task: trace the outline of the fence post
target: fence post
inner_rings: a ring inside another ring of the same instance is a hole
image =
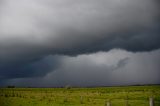
[[[83,104],[83,98],[84,97],[80,96],[80,103]]]
[[[125,102],[125,106],[129,106],[128,101],[128,99],[126,99]]]
[[[154,101],[153,97],[150,97],[149,100],[149,106],[154,106]]]
[[[127,95],[125,101],[125,106],[129,106],[128,100],[129,98],[127,93]]]
[[[107,105],[107,106],[111,106],[111,104],[108,100]]]
[[[111,104],[110,100],[106,100],[108,101],[105,101],[105,106],[111,106]]]
[[[107,102],[106,100],[105,106],[111,106],[111,103],[109,99]]]

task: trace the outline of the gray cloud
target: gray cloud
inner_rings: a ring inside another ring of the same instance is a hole
[[[14,1],[10,0],[6,0],[3,4],[2,9],[0,13],[0,28],[1,28],[0,32],[1,36],[0,35],[1,50],[7,55],[14,55],[13,56],[18,54],[25,55],[29,53],[33,54],[37,52],[42,54],[57,53],[78,54],[84,52],[97,51],[93,46],[100,46],[96,49],[100,48],[106,50],[114,48],[122,48],[130,50],[139,51],[151,50],[160,48],[156,46],[159,44],[157,41],[153,44],[150,44],[146,41],[142,42],[144,38],[145,39],[150,39],[151,34],[147,35],[145,34],[154,31],[153,40],[154,40],[158,37],[159,39],[159,31],[157,31],[160,27],[155,25],[158,21],[159,15],[159,6],[157,0],[120,0],[106,0],[108,1],[101,0],[97,2],[96,0],[89,0],[85,1],[81,0],[76,1],[70,0],[65,0],[61,1],[57,0],[18,0]],[[135,41],[141,42],[142,46],[137,47]],[[148,48],[145,48],[144,45],[147,45]],[[9,54],[11,50],[13,54]],[[124,46],[128,44],[128,47]],[[91,48],[92,50],[88,49]]]
[[[54,55],[67,55],[74,56],[82,54],[88,54],[100,51],[108,51],[115,48],[119,48],[134,52],[150,51],[154,50],[159,49],[160,31],[160,14],[159,9],[160,5],[158,0],[97,0],[76,0],[78,1],[70,0],[5,0],[1,0],[0,3],[0,78],[5,80],[6,79],[18,78],[31,77],[40,77],[44,76],[49,73],[53,70],[58,67],[57,64],[59,64],[59,59],[50,57],[51,61],[44,60],[47,56]],[[131,59],[124,58],[115,66],[105,68],[109,70],[113,70],[118,69]],[[54,63],[54,68],[49,64]]]
[[[81,55],[74,57],[64,56],[49,56],[51,57],[44,59],[49,61],[54,60],[55,57],[58,59],[59,57],[59,66],[53,70],[43,77],[33,78],[17,78],[6,81],[5,84],[11,85],[24,86],[43,86],[47,87],[56,86],[63,86],[67,85],[76,86],[94,86],[119,85],[140,84],[156,84],[160,83],[159,72],[160,74],[159,68],[160,64],[160,50],[158,50],[150,52],[137,53],[133,53],[118,49],[115,49],[108,52],[100,52],[92,54],[86,55]],[[50,64],[55,64],[51,62],[50,62]]]

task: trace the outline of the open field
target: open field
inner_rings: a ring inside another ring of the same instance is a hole
[[[153,97],[154,98],[155,106],[160,106],[160,86],[138,86],[118,87],[109,87],[89,88],[72,88],[66,87],[68,88],[0,88],[0,106],[105,106],[109,100],[111,102],[112,106],[127,106],[128,103],[128,106],[149,106],[149,97]]]

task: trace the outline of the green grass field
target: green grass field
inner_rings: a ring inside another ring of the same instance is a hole
[[[149,106],[149,97],[153,97],[154,98],[155,106],[160,106],[160,86],[154,86],[138,86],[118,87],[107,87],[87,88],[0,88],[0,106],[106,106],[106,104],[109,100],[111,102],[112,106],[127,106],[128,102],[128,106]]]

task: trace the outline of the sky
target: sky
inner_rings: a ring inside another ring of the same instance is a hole
[[[160,10],[160,0],[81,0],[6,0],[0,0],[0,86],[4,86],[13,85],[23,87],[62,87],[67,85],[84,87],[93,86],[113,86],[126,85],[149,84],[160,84]]]

